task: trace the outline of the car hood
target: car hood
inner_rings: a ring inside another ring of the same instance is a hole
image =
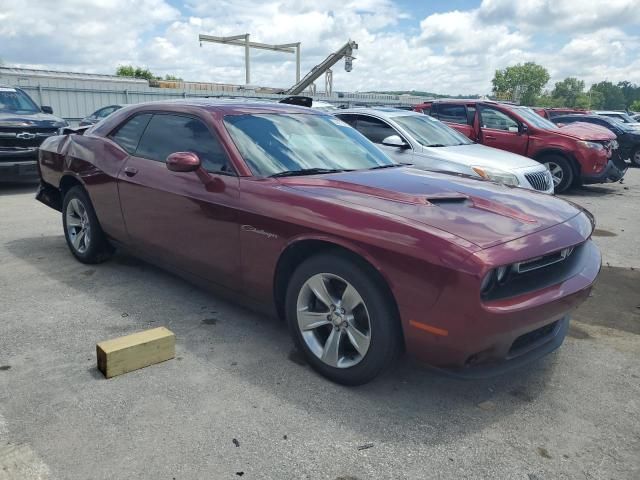
[[[616,135],[607,128],[583,122],[576,122],[561,127],[557,130],[550,130],[550,131],[559,133],[563,135],[568,136],[582,140],[597,140],[602,141],[615,139]]]
[[[510,171],[515,169],[528,168],[539,168],[541,164],[531,159],[517,154],[478,144],[469,144],[465,145],[442,147],[423,147],[421,152],[416,152],[417,155],[454,162],[470,166],[490,167]]]
[[[66,126],[67,124],[64,120],[54,115],[41,112],[19,114],[10,112],[0,112],[0,127],[11,127],[9,128],[23,127],[27,128],[32,127],[46,128],[47,127],[57,127]]]
[[[284,177],[279,179],[283,185],[316,197],[324,197],[341,204],[356,205],[367,210],[375,210],[444,231],[463,239],[481,248],[486,248],[510,241],[564,222],[579,214],[581,210],[576,206],[553,196],[462,176],[436,173],[408,167],[349,172],[317,176],[295,177]]]

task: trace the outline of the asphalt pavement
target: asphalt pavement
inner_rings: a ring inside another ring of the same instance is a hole
[[[559,351],[526,368],[492,380],[464,381],[449,378],[403,359],[383,377],[363,387],[351,388],[334,385],[313,372],[294,349],[284,325],[227,302],[153,266],[122,254],[99,266],[80,265],[69,253],[62,235],[60,214],[34,201],[32,187],[0,187],[0,480],[17,479],[342,479],[640,479],[640,169],[632,169],[622,184],[586,187],[564,197],[590,208],[599,223],[595,238],[603,252],[603,272],[591,298],[575,313],[569,336]],[[155,326],[166,326],[177,335],[177,358],[106,381],[96,368],[95,343]]]

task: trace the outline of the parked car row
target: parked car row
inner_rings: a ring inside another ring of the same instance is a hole
[[[591,239],[595,220],[586,210],[540,191],[528,174],[550,175],[537,161],[480,146],[437,120],[418,113],[380,109],[356,109],[333,114],[303,107],[273,103],[186,100],[123,106],[95,125],[47,138],[39,150],[40,187],[36,199],[61,212],[63,231],[70,252],[82,263],[97,263],[107,260],[115,248],[124,249],[248,305],[259,306],[287,320],[292,339],[314,369],[334,381],[348,385],[361,384],[377,376],[401,351],[461,377],[485,377],[527,364],[561,346],[567,332],[570,312],[587,298],[600,269],[601,255]],[[560,153],[538,159],[550,165],[572,147],[594,165],[608,165],[612,139],[589,138],[583,126],[580,134],[563,133],[528,109],[503,111],[500,104],[428,104],[431,112],[452,124],[463,112],[465,133],[485,141],[509,134],[534,145],[555,139]]]
[[[632,127],[636,128],[640,127],[640,122],[639,115],[629,115],[628,113],[619,111],[593,110],[570,108],[533,108],[534,111],[545,118],[552,120],[554,117],[559,116],[575,114],[576,115],[597,115],[613,119]]]
[[[618,146],[615,134],[605,129],[593,129],[577,123],[561,128],[536,113],[530,108],[507,103],[478,100],[442,100],[423,103],[415,107],[416,111],[435,117],[453,127],[475,142],[529,157],[547,166],[552,175],[556,192],[562,192],[574,185],[620,181],[626,171],[627,165],[616,153]]]
[[[400,163],[409,163],[419,167],[435,171],[452,172],[482,178],[500,183],[553,193],[554,187],[552,176],[546,166],[522,156],[484,146],[473,142],[465,136],[432,117],[413,112],[390,108],[346,109],[335,115],[353,127],[378,146],[393,159]]]

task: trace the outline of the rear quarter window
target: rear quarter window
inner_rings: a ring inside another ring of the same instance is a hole
[[[153,114],[139,114],[127,120],[116,129],[109,137],[131,155],[134,155],[141,137],[147,126]]]

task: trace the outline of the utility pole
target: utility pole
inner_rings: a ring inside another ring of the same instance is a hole
[[[248,86],[251,83],[250,78],[250,50],[251,48],[289,53],[296,53],[296,82],[300,81],[300,57],[301,43],[299,42],[284,44],[268,44],[250,41],[250,34],[245,34],[223,37],[201,34],[199,36],[200,46],[202,46],[202,42],[208,42],[245,47],[245,81]]]

